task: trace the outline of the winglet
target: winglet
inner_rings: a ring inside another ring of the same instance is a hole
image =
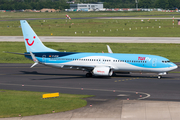
[[[113,53],[110,47],[108,46],[110,45],[107,45],[108,53]]]
[[[38,64],[39,62],[35,56],[31,51],[29,51],[32,58],[35,63],[29,68],[31,68]]]

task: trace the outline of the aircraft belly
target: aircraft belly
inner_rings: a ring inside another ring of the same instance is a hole
[[[168,68],[155,68],[141,67],[133,65],[126,63],[120,63],[112,65],[114,66],[114,71],[117,72],[123,72],[121,71],[130,72],[156,72],[154,73],[158,72],[157,73],[166,71],[170,71],[171,70],[167,67]]]
[[[67,69],[84,70],[91,70],[95,67],[100,66],[108,66],[112,68],[114,72],[123,72],[121,71],[128,72],[152,72],[156,73],[157,71],[157,73],[162,72],[169,71],[171,70],[167,67],[168,68],[155,68],[141,67],[137,66],[127,63],[123,62],[119,63],[109,63],[99,64],[95,61],[88,62],[86,61],[69,61],[71,62],[61,63],[46,63],[45,65],[58,68]]]

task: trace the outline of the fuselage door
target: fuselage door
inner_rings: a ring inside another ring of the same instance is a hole
[[[153,58],[152,63],[152,67],[156,67],[157,63],[157,58]]]
[[[45,63],[46,63],[46,55],[43,55],[42,58],[42,62]]]

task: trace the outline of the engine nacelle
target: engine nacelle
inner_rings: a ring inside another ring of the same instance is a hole
[[[93,71],[93,74],[96,76],[112,76],[113,72],[109,67],[95,67]]]

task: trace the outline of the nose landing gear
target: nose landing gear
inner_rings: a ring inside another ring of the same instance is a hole
[[[162,78],[162,74],[163,75],[169,74],[167,72],[163,72],[158,74],[158,79],[161,79]]]
[[[161,79],[163,77],[160,75],[158,75],[158,79]]]

